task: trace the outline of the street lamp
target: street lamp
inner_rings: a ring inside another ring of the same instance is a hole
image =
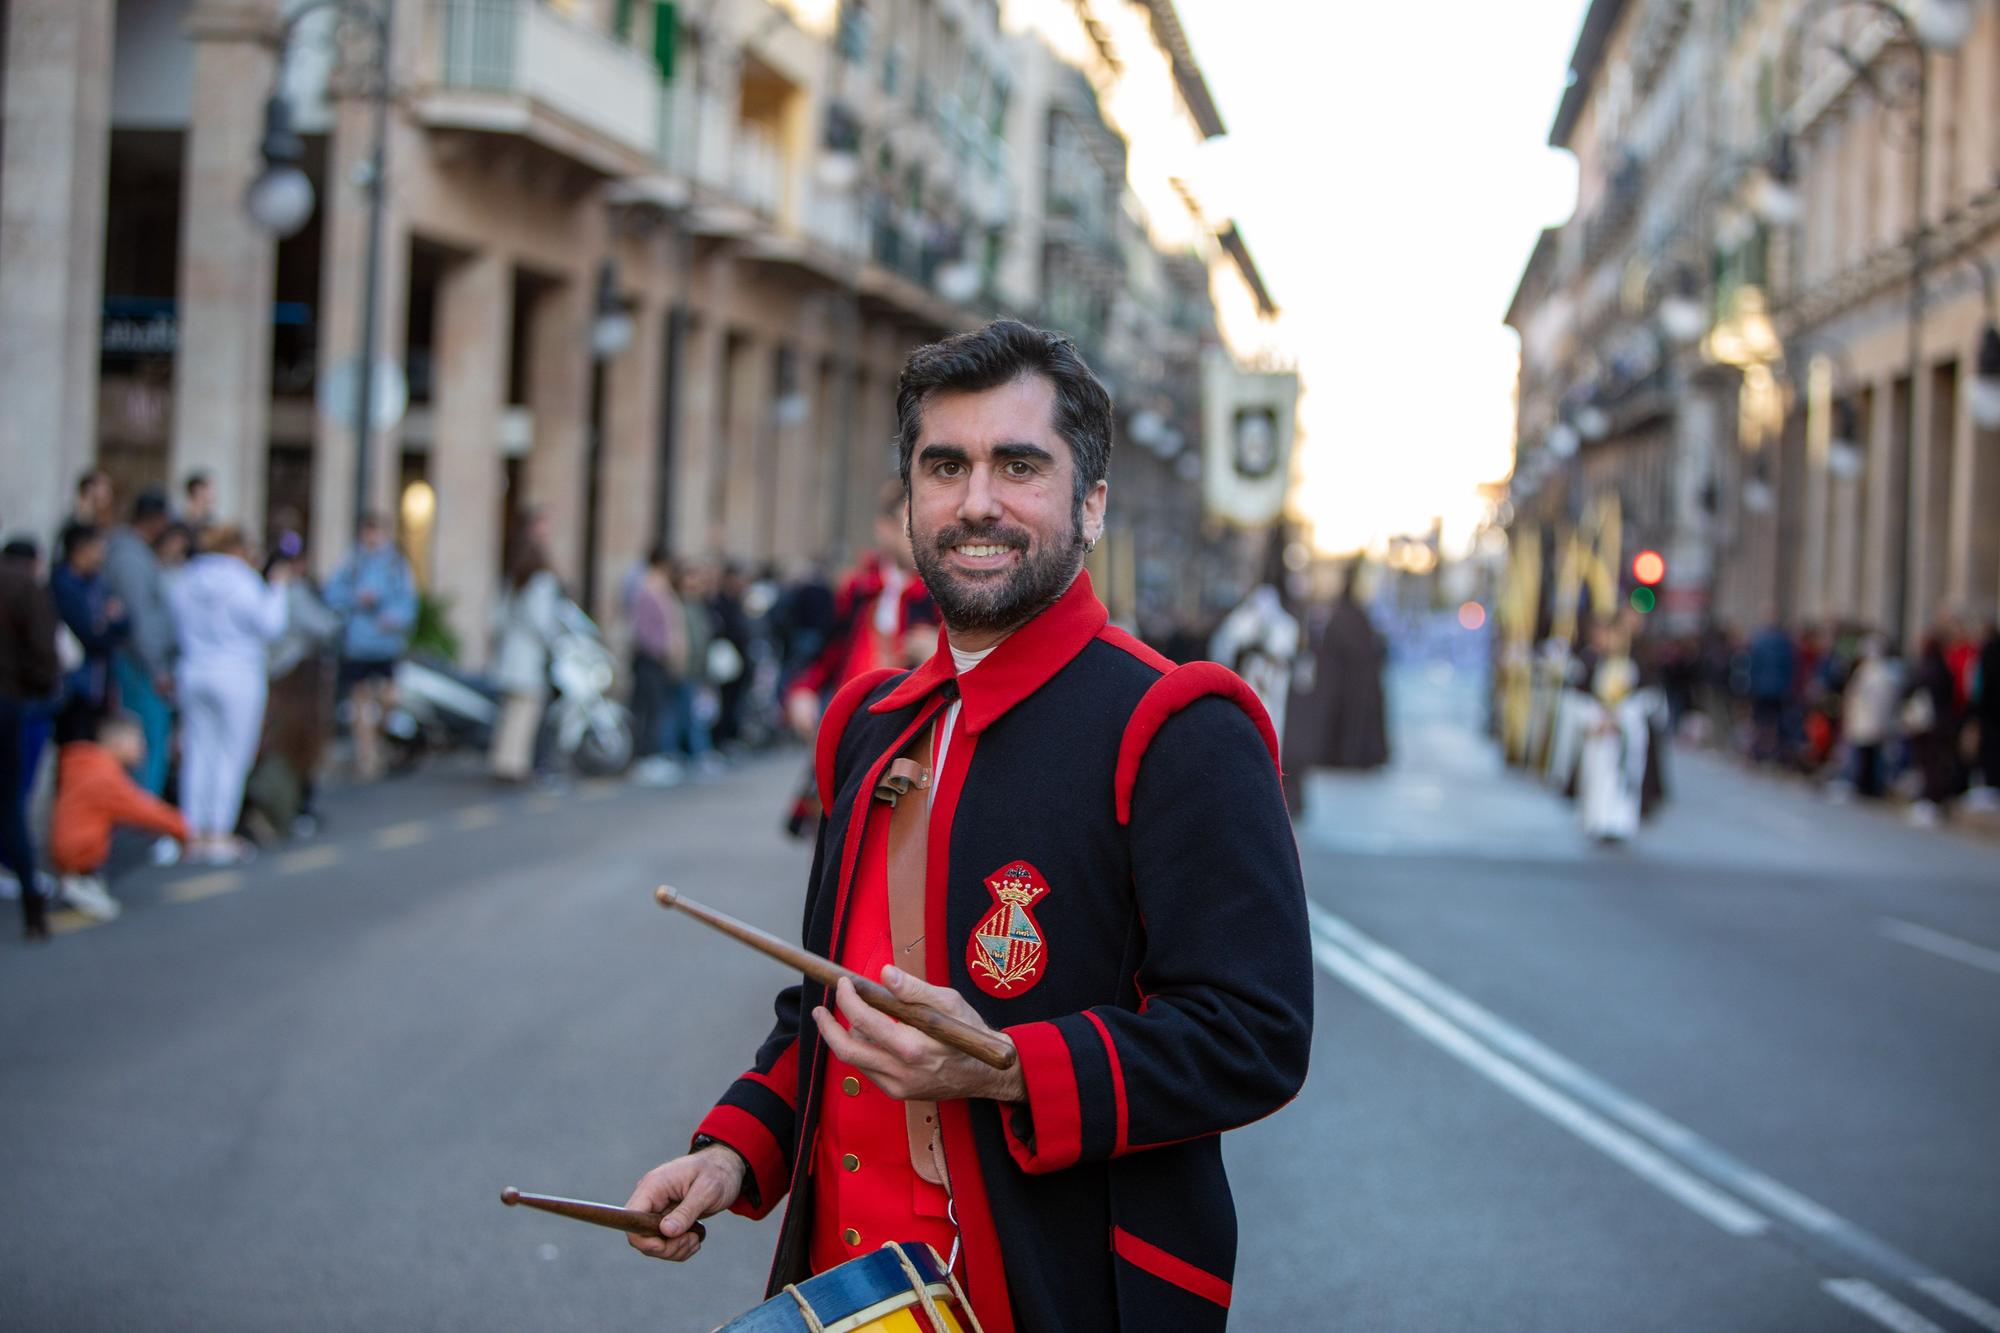
[[[299,165],[303,150],[291,124],[291,113],[280,89],[286,55],[300,23],[310,15],[330,8],[343,18],[361,23],[373,38],[370,98],[372,106],[372,137],[369,163],[360,183],[368,195],[362,322],[354,385],[355,474],[352,520],[357,534],[370,509],[376,383],[375,364],[380,322],[379,293],[386,169],[387,114],[394,0],[305,0],[287,13],[273,40],[279,54],[272,91],[266,102],[265,131],[261,146],[264,168],[246,192],[245,208],[254,222],[281,238],[296,234],[310,216],[315,202],[311,185]]]

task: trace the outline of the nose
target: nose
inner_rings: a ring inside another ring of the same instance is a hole
[[[981,523],[997,520],[1002,512],[998,491],[990,467],[974,466],[971,471],[958,511],[958,517],[962,522]]]

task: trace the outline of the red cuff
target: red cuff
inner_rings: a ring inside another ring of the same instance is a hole
[[[756,1189],[757,1201],[753,1206],[746,1195],[740,1195],[728,1210],[754,1220],[761,1219],[770,1212],[787,1191],[789,1179],[783,1152],[775,1137],[761,1120],[741,1108],[725,1104],[713,1108],[698,1127],[697,1136],[705,1135],[738,1152],[749,1164]]]
[[[1081,1121],[1079,1095],[1068,1044],[1053,1022],[1038,1022],[1005,1029],[1015,1046],[1027,1090],[1031,1140],[1021,1137],[1014,1113],[1003,1113],[1008,1148],[1018,1165],[1028,1174],[1045,1174],[1073,1166],[1081,1157]]]

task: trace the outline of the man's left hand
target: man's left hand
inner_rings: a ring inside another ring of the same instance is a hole
[[[813,1017],[826,1044],[836,1057],[867,1075],[883,1092],[897,1100],[944,1101],[965,1098],[981,1098],[1004,1102],[1026,1101],[1025,1081],[1018,1065],[1006,1071],[997,1070],[868,1005],[845,977],[836,986],[835,1003],[850,1025],[845,1027],[823,1006],[814,1008]],[[992,1031],[961,995],[952,989],[932,986],[891,966],[883,968],[882,984],[901,1001],[925,1005],[974,1028]]]

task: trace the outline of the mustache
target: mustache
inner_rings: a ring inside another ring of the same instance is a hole
[[[1003,545],[1024,551],[1030,544],[1029,534],[1019,529],[996,524],[976,526],[955,522],[939,532],[936,539],[936,548],[942,552],[964,544],[986,544]]]

